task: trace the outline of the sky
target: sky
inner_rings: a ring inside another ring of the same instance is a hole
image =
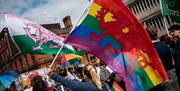
[[[3,14],[6,12],[8,12],[20,17],[28,19],[32,21],[34,21],[40,24],[41,24],[60,23],[62,27],[63,25],[64,27],[62,20],[65,16],[70,15],[73,23],[74,24],[81,15],[84,10],[89,4],[89,0],[0,0],[0,31],[6,26],[6,22]]]

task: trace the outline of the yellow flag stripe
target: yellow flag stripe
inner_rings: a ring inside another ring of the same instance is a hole
[[[96,17],[96,16],[98,13],[98,11],[100,11],[102,7],[99,5],[95,3],[93,3],[91,9],[90,7],[89,15]]]
[[[158,72],[151,67],[152,66],[146,65],[148,66],[144,68],[145,71],[148,76],[152,82],[154,86],[156,86],[161,83],[163,82],[163,80]],[[150,59],[148,55],[140,50],[140,53],[143,54],[144,58],[141,56],[138,58],[138,62],[140,60],[146,60],[149,64],[150,60]]]
[[[162,78],[153,70],[151,66],[148,65],[145,69],[144,69],[147,74],[154,85],[155,86],[161,83],[162,82],[163,82]]]
[[[81,58],[82,60],[82,56],[81,56],[74,54],[66,54],[65,56],[66,60],[70,60],[76,58]]]
[[[91,9],[90,7],[89,15],[94,16],[92,17],[96,17],[98,15],[98,11],[100,11],[102,7],[99,5],[95,3],[93,3]],[[111,17],[113,17],[112,13],[108,12],[104,17],[104,22],[116,21],[114,20],[117,20]]]

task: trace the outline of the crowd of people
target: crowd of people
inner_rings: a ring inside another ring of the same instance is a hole
[[[26,86],[25,91],[111,91],[111,88],[114,81],[114,79],[118,79],[111,69],[102,62],[104,61],[98,61],[98,60],[93,63],[90,63],[90,64],[75,66],[77,65],[70,65],[65,67],[61,65],[57,64],[54,65],[53,68],[46,68],[46,73],[48,76],[48,77],[47,79],[43,79],[42,77],[38,75],[33,77],[31,80],[31,87],[27,88]],[[54,79],[52,80],[56,82],[47,83],[49,82],[48,78],[50,79]],[[121,80],[118,80],[116,81],[122,84]]]
[[[180,91],[179,87],[180,87],[180,69],[180,25],[174,25],[169,28],[170,35],[163,35],[158,38],[158,34],[157,29],[151,26],[146,29],[158,54],[165,69],[169,78],[169,81],[167,83],[157,87],[153,89],[152,90],[152,91],[156,90],[157,91],[161,90],[166,91]]]
[[[37,76],[32,79],[31,82],[31,88],[27,88],[26,91],[111,91],[112,85],[115,80],[121,87],[122,87],[124,91],[126,91],[125,85],[124,84],[122,80],[107,66],[101,61],[98,61],[98,60],[93,63],[84,65],[76,66],[72,65],[67,67],[64,67],[60,65],[57,65],[52,68],[48,68],[46,69],[46,73],[51,80],[52,78],[55,82],[51,85],[47,85],[48,83],[43,80],[41,76]],[[169,28],[170,33],[170,37],[169,35],[165,35],[158,37],[158,33],[156,29],[153,27],[149,27],[146,29],[158,54],[167,73],[170,80],[163,84],[161,84],[151,89],[150,91],[161,91],[159,90],[166,91],[180,91],[179,87],[180,81],[180,52],[180,25],[173,25],[173,26]]]

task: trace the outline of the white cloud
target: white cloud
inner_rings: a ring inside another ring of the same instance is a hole
[[[0,3],[0,11],[1,13],[6,12],[10,12],[15,14],[20,15],[20,14],[22,10],[23,9],[27,9],[32,7],[32,2],[31,4],[30,0],[16,0],[18,1],[10,0],[1,0]]]
[[[60,0],[56,2],[52,1],[49,1],[49,3],[45,5],[42,5],[34,9],[32,9],[28,11],[24,14],[23,15],[23,16],[31,19],[35,19],[38,21],[36,22],[43,23],[48,23],[59,22],[63,20],[61,19],[67,15],[73,16],[72,17],[73,22],[75,22],[78,17],[79,15],[80,17],[82,10],[83,12],[83,8],[85,8],[87,4],[87,1],[83,0],[84,1],[76,0]]]
[[[0,22],[0,30],[1,28],[1,31],[4,26],[5,25],[3,13],[6,12],[11,12],[16,15],[22,17],[27,18],[38,23],[43,24],[53,23],[57,23],[61,22],[61,25],[63,25],[62,20],[66,15],[70,15],[72,20],[74,24],[75,22],[82,13],[83,9],[85,9],[87,6],[89,2],[89,0],[45,0],[48,2],[44,4],[39,4],[38,6],[34,7],[32,2],[29,2],[32,0],[16,0],[18,1],[10,0],[3,0],[6,2],[2,2],[2,0],[0,0]],[[24,10],[26,11],[23,11]]]

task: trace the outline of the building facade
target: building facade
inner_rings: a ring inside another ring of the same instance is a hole
[[[13,60],[15,57],[16,56],[18,55],[18,51],[16,47],[12,41],[9,36],[8,30],[9,29],[5,28],[1,31],[0,36],[0,70],[1,68],[0,72],[2,72],[4,70],[11,70],[9,69],[10,67],[9,62],[10,64],[9,60]]]
[[[171,21],[170,17],[168,17],[162,16],[162,14],[160,8],[160,4],[159,0],[126,0],[126,4],[129,8],[137,17],[144,25],[145,27],[150,26],[154,26],[158,31],[159,36],[164,35],[162,34],[167,34],[167,28],[168,28],[173,24],[175,23]],[[165,27],[166,26],[168,27]]]

